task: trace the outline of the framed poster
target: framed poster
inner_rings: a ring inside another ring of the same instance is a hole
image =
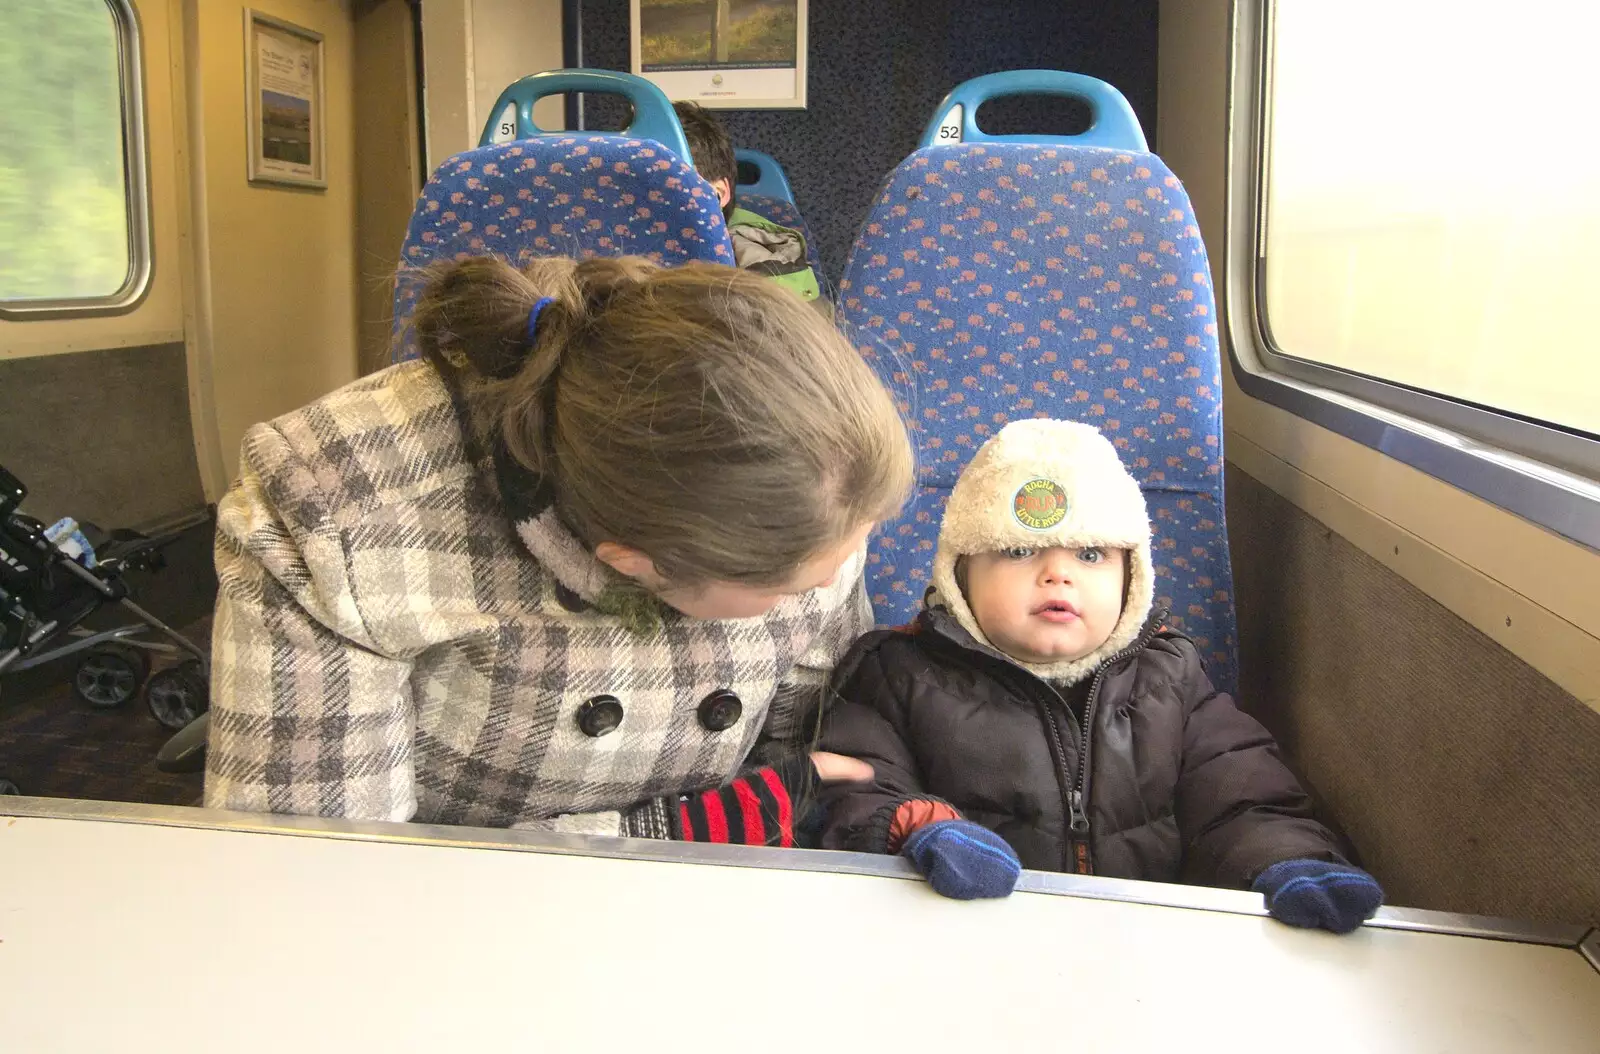
[[[630,0],[632,72],[655,82],[671,100],[691,100],[710,108],[751,109],[806,108],[807,0]]]
[[[247,177],[250,182],[325,189],[324,144],[324,64],[323,35],[247,8],[244,12],[247,134]]]

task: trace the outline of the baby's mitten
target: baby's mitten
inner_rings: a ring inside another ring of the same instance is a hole
[[[1269,915],[1283,923],[1300,928],[1320,928],[1336,933],[1348,933],[1360,927],[1363,921],[1372,917],[1383,902],[1383,890],[1371,875],[1354,866],[1309,859],[1295,859],[1272,864],[1257,876],[1251,888],[1264,895]]]
[[[1013,891],[1022,869],[1018,856],[1002,837],[975,823],[964,820],[945,820],[923,826],[910,835],[901,851],[940,895],[963,900],[1006,897]]]

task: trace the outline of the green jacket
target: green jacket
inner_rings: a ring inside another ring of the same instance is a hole
[[[727,219],[727,225],[734,249],[736,266],[765,275],[809,301],[817,300],[821,294],[817,276],[808,263],[804,236],[797,230],[779,225],[753,212],[735,207]]]

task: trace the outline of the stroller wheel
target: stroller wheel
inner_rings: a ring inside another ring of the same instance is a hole
[[[8,779],[0,779],[0,795],[21,795],[21,789],[16,783]]]
[[[146,702],[157,721],[165,727],[176,731],[184,728],[208,709],[209,684],[198,660],[190,660],[158,672],[150,678],[145,689]]]
[[[136,696],[149,671],[149,658],[143,650],[125,644],[105,643],[90,649],[79,662],[74,675],[74,690],[79,697],[91,706],[108,709],[121,706]]]

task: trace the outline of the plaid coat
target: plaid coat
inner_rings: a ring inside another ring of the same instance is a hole
[[[460,406],[432,368],[416,361],[382,371],[246,434],[239,479],[219,505],[216,559],[219,580],[205,804],[215,808],[469,825],[529,827],[587,833],[667,836],[665,796],[716,786],[731,779],[757,747],[764,760],[802,749],[829,670],[871,621],[858,552],[833,586],[786,599],[764,618],[704,622],[672,614],[656,635],[639,638],[588,606],[611,575],[558,523],[537,480],[503,454],[465,437]],[[625,710],[620,728],[597,739],[584,733],[576,717],[584,703],[599,694],[615,695]],[[724,688],[744,703],[741,719],[720,733],[704,727],[696,712],[703,699]]]

